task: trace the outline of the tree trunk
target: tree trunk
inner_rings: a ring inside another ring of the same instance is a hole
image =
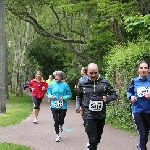
[[[150,13],[150,1],[148,0],[135,0],[137,3],[138,10],[141,15],[146,15]]]
[[[30,25],[27,21],[26,23],[25,36],[25,41],[23,41],[24,45],[24,47],[21,53],[21,57],[20,64],[19,73],[18,84],[16,94],[18,96],[23,96],[23,90],[22,85],[24,81],[24,79],[26,75],[25,69],[26,69],[27,62],[28,46],[30,43],[30,38],[29,40],[30,32]]]
[[[9,17],[8,17],[9,15],[7,14],[8,20],[7,18],[8,25],[7,23],[9,31],[10,35],[9,35],[10,37],[12,50],[13,52],[13,59],[12,63],[13,62],[12,64],[13,68],[12,66],[12,71],[11,86],[11,91],[12,93],[16,93],[17,86],[18,82],[17,84],[18,80],[17,82],[18,73],[19,63],[21,47],[20,44],[21,35],[20,33],[16,36],[19,36],[18,41],[15,40],[15,35],[14,31],[16,31],[17,32],[15,28],[12,28],[13,25],[12,24],[10,20],[9,22]]]
[[[16,91],[18,82],[17,78],[18,80],[18,71],[19,65],[18,65],[20,57],[20,51],[22,50],[18,49],[19,47],[20,49],[20,45],[17,49],[14,49],[14,56],[13,63],[12,72],[11,87],[11,91],[12,93],[16,93]],[[12,43],[15,44],[17,43]]]
[[[119,20],[114,19],[114,21],[112,22],[110,22],[111,27],[113,28],[114,36],[117,42],[119,43],[123,43],[124,39],[123,41],[123,38],[120,27],[118,21]]]
[[[23,78],[22,74],[19,73],[18,82],[16,92],[16,96],[23,97],[23,92],[22,79]]]
[[[4,22],[5,18],[4,20],[5,4],[5,0],[0,0],[0,72],[1,76],[0,81],[0,113],[6,113],[6,100],[8,96],[7,93],[8,93],[7,90],[7,84],[8,86],[7,81],[7,59],[6,42],[5,29],[4,24],[5,24]]]

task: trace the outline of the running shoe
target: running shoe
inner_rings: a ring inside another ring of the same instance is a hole
[[[140,148],[138,144],[137,145],[137,149],[140,150]]]
[[[60,142],[61,140],[61,136],[59,135],[57,135],[56,140],[56,142]]]
[[[37,124],[37,119],[36,117],[33,121],[34,124]]]
[[[86,149],[89,150],[89,145],[91,144],[87,143],[86,145]]]

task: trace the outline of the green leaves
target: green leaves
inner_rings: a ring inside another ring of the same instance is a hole
[[[126,31],[131,33],[132,34],[139,34],[137,35],[142,36],[147,39],[150,39],[150,14],[144,16],[140,15],[141,16],[126,17],[124,23],[126,26]]]
[[[36,39],[32,44],[31,48],[30,46],[30,51],[29,56],[32,60],[34,58],[39,65],[40,66],[42,66],[41,70],[44,76],[44,78],[48,78],[49,74],[51,74],[56,70],[63,70],[64,72],[64,63],[68,62],[69,59],[71,59],[72,55],[67,55],[65,54],[69,51],[68,50],[65,44],[62,45],[62,43],[46,38],[41,37],[41,38]],[[69,68],[69,65],[65,68],[66,70],[68,66]]]
[[[144,60],[148,60],[146,61],[150,62],[150,41],[141,38],[136,42],[129,42],[125,45],[118,45],[114,46],[107,56],[105,56],[103,60],[106,65],[105,70],[106,73],[105,76],[111,82],[113,86],[117,92],[118,97],[117,101],[113,102],[110,109],[110,107],[108,107],[107,112],[108,110],[107,117],[107,122],[118,128],[124,129],[128,131],[132,129],[133,130],[134,125],[131,118],[131,110],[130,101],[126,99],[126,94],[129,84],[132,78],[138,76],[137,66],[139,61]]]

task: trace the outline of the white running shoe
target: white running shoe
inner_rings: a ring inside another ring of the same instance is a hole
[[[91,144],[87,143],[86,146],[87,150],[89,150],[89,145]]]
[[[37,119],[36,117],[33,121],[34,124],[37,124]]]
[[[60,142],[61,140],[61,136],[59,135],[57,135],[56,140],[56,142]]]
[[[140,150],[139,144],[137,144],[137,149]]]
[[[63,126],[60,126],[59,124],[59,132],[62,132],[63,130]]]

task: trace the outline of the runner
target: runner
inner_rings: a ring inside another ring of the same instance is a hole
[[[48,84],[49,87],[51,83],[55,81],[55,79],[53,79],[53,75],[49,75],[49,79],[47,81],[46,79],[46,83]],[[48,99],[49,104],[50,103],[50,99]]]
[[[42,101],[42,100],[44,97],[44,95],[48,87],[48,85],[45,80],[42,79],[42,75],[40,71],[37,71],[35,77],[35,79],[31,80],[29,84],[29,88],[31,89],[32,93],[32,99],[34,106],[33,113],[35,118],[33,122],[33,123],[37,124],[38,120],[37,119],[40,109],[40,105]]]
[[[75,85],[75,90],[79,89],[78,88],[78,86],[79,82],[83,82],[87,80],[88,80],[89,76],[88,78],[87,69],[87,67],[82,67],[81,72],[81,76],[77,85]],[[80,114],[83,115],[83,110],[84,109],[80,108]],[[78,106],[78,101],[76,101],[76,105]]]
[[[79,82],[79,88],[77,93],[76,100],[78,105],[76,105],[76,112],[79,113],[80,113],[80,107],[84,108],[83,109],[83,115],[82,115],[84,122],[85,131],[87,134],[89,139],[89,143],[86,144],[88,150],[97,150],[97,146],[99,142],[100,143],[101,136],[103,132],[103,128],[105,124],[106,112],[106,102],[109,102],[114,100],[117,98],[115,90],[112,87],[109,82],[101,77],[98,72],[98,68],[97,64],[93,63],[90,63],[88,66],[88,73],[89,79],[83,82]]]
[[[62,81],[64,74],[62,71],[56,71],[52,74],[55,76],[55,81],[48,87],[47,94],[48,98],[52,99],[51,100],[51,102],[50,107],[53,115],[55,131],[56,131],[56,142],[60,142],[61,141],[61,137],[60,132],[64,131],[63,130],[64,119],[66,115],[67,107],[67,100],[72,96],[70,87],[69,86],[66,82]]]
[[[84,81],[88,79],[87,71],[87,67],[82,67],[81,72],[81,76],[79,80],[80,81]],[[79,88],[78,87],[78,85],[75,85],[75,89]]]
[[[148,141],[148,137],[150,129],[150,77],[148,73],[149,73],[149,64],[145,61],[141,61],[138,66],[138,68],[139,76],[133,79],[130,83],[127,93],[127,97],[132,103],[132,114],[134,121],[136,125],[137,130],[139,134],[139,142],[137,146],[138,150],[147,150],[147,146],[146,146]]]
[[[45,83],[48,83],[48,87],[53,81],[54,83],[55,79],[53,79],[53,75],[49,75],[49,79],[45,81],[47,82]]]

